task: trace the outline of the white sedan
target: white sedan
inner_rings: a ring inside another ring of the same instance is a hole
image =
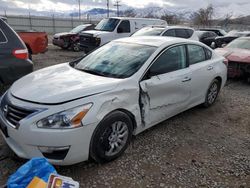
[[[132,37],[116,40],[107,44],[84,57],[73,62],[49,67],[32,73],[15,82],[1,99],[0,122],[1,132],[5,140],[12,150],[21,158],[46,157],[51,163],[59,165],[68,165],[87,160],[91,157],[98,162],[110,161],[121,155],[127,147],[132,136],[137,134],[181,112],[200,104],[207,107],[212,105],[215,101],[219,92],[226,82],[227,70],[223,57],[217,55],[211,49],[199,42],[178,38],[148,37]]]

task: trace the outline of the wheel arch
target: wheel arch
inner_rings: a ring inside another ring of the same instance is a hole
[[[218,76],[214,79],[218,80],[218,81],[220,85],[220,89],[221,89],[222,83],[222,77]]]
[[[99,125],[104,121],[106,117],[110,116],[112,113],[117,112],[121,112],[125,114],[130,118],[132,122],[132,128],[133,128],[132,132],[133,130],[132,134],[133,136],[133,133],[137,125],[136,124],[135,116],[129,111],[125,109],[121,108],[117,108],[119,109],[116,109],[106,114],[98,124],[95,128],[91,137],[90,143],[89,146],[89,159],[91,159],[91,158],[95,160],[96,161],[98,161],[94,156],[91,149],[93,145],[93,139],[95,134],[97,130]]]

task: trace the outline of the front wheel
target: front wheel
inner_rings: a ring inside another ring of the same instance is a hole
[[[81,49],[80,50],[80,45],[77,43],[73,43],[72,46],[73,51],[75,52],[79,52]]]
[[[216,100],[219,93],[220,88],[220,84],[218,80],[216,79],[214,80],[213,80],[209,87],[209,88],[207,92],[205,101],[204,106],[207,107],[208,107],[214,104]]]
[[[111,161],[115,159],[121,155],[126,149],[132,137],[132,132],[133,128],[132,126],[132,122],[129,116],[122,112],[118,111],[116,111],[107,116],[97,127],[93,135],[90,148],[90,156],[97,162],[101,163]]]

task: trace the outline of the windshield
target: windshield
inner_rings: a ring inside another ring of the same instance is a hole
[[[237,39],[233,41],[226,46],[228,48],[237,48],[250,50],[250,39],[245,39],[241,38],[243,39]]]
[[[75,68],[89,73],[107,77],[118,78],[126,78],[131,76],[140,69],[140,68],[146,61],[156,49],[156,47],[136,44],[129,43],[115,42],[111,42],[94,51],[80,61],[75,67]]]
[[[133,34],[132,36],[157,36],[161,35],[161,33],[166,29],[162,28],[153,28],[149,27],[151,28],[147,27],[149,28],[143,28]]]
[[[86,25],[80,25],[76,27],[69,32],[73,33],[79,33],[80,32],[88,26]]]
[[[119,22],[120,20],[118,19],[110,18],[108,19],[104,19],[98,23],[98,24],[95,28],[95,30],[106,31],[110,31],[110,32],[114,30]]]

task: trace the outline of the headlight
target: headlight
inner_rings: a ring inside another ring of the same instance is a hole
[[[92,106],[92,103],[90,103],[85,105],[76,107],[65,111],[54,114],[43,119],[37,122],[37,127],[40,128],[63,129],[65,129],[76,128],[82,126],[81,121],[85,116],[89,110]]]
[[[96,37],[95,39],[96,41],[96,45],[99,46],[101,42],[101,38]]]

